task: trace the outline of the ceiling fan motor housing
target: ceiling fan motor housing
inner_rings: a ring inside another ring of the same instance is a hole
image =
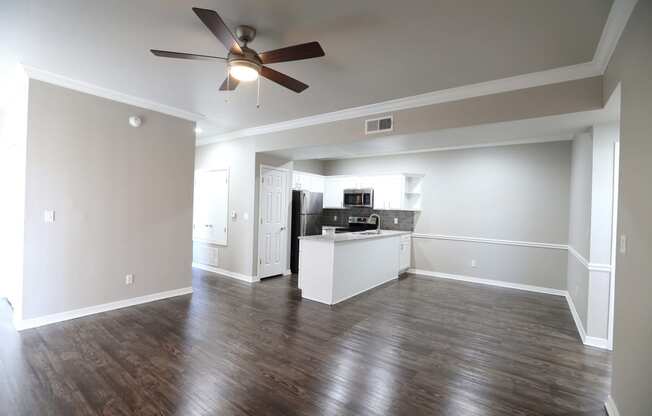
[[[245,25],[241,25],[236,28],[236,37],[241,41],[246,44],[251,42],[255,39],[256,35],[256,29],[250,26]]]

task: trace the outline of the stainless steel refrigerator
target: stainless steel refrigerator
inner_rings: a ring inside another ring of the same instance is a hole
[[[294,190],[292,193],[291,251],[291,259],[290,266],[293,273],[298,273],[299,255],[299,236],[318,235],[322,233],[321,226],[321,219],[323,207],[323,194],[318,192],[300,191]]]

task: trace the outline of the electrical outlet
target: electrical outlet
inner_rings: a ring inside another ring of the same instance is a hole
[[[477,263],[475,259],[472,259],[471,262],[471,267],[474,268],[477,266]]]
[[[337,221],[338,218],[337,215],[334,215],[333,218],[334,221]]]
[[[394,219],[394,224],[398,224],[398,219],[396,216]]]
[[[125,277],[125,284],[128,285],[132,285],[134,282],[134,275],[132,274],[127,274]]]

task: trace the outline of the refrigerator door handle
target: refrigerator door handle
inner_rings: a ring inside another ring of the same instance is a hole
[[[307,216],[305,215],[301,215],[301,221],[300,219],[301,224],[300,229],[300,236],[304,236],[306,235],[307,221]]]

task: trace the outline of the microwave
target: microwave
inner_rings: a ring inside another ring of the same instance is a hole
[[[373,208],[374,191],[370,188],[366,188],[362,189],[345,189],[343,192],[343,205],[345,208],[354,207],[366,207]]]

